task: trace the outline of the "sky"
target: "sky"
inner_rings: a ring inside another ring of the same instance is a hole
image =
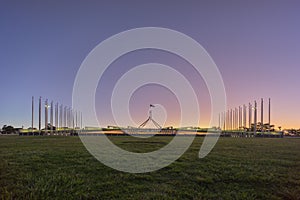
[[[30,0],[24,1],[2,0],[0,8],[0,89],[1,93],[0,108],[0,126],[7,125],[30,127],[31,123],[31,97],[35,96],[36,109],[39,97],[65,105],[72,106],[72,94],[74,81],[78,70],[86,56],[100,43],[106,39],[120,32],[135,28],[148,27],[162,27],[182,32],[195,40],[204,47],[216,64],[222,76],[226,91],[228,109],[262,99],[272,98],[272,110],[271,123],[284,128],[300,128],[300,96],[299,92],[300,78],[300,22],[299,1],[178,1],[90,1],[36,1]],[[110,102],[112,91],[117,80],[129,69],[140,64],[157,62],[171,66],[185,76],[192,84],[198,98],[201,118],[199,126],[204,127],[208,125],[210,114],[210,97],[204,81],[185,60],[171,53],[158,50],[147,49],[128,53],[120,57],[109,66],[104,77],[99,82],[96,93],[96,110],[98,118],[102,124],[109,125],[115,124],[111,112]],[[129,109],[136,124],[142,123],[148,116],[149,103],[162,105],[167,113],[165,126],[176,125],[180,116],[180,106],[175,94],[167,88],[153,84],[143,86],[136,90],[130,100]],[[84,125],[89,126],[89,120],[84,118]],[[35,114],[35,126],[37,126],[37,108]]]

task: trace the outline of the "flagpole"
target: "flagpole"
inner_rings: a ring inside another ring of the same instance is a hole
[[[33,128],[34,124],[33,126],[34,122],[34,96],[32,96],[32,113],[31,126],[32,134],[33,132]]]

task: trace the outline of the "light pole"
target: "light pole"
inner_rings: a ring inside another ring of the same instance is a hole
[[[59,127],[62,128],[63,126],[63,106],[61,103],[60,107],[59,118]]]
[[[82,126],[82,112],[80,112],[80,129],[84,128]]]
[[[264,112],[263,111],[264,107],[263,102],[263,98],[261,98],[261,134],[263,134],[264,130],[263,114]]]
[[[257,103],[258,102],[254,101],[254,134],[256,137],[257,129]]]
[[[51,104],[50,109],[50,132],[52,135],[53,129],[53,101],[51,101],[51,102],[50,106]]]
[[[58,103],[56,103],[55,106],[55,126],[57,130],[58,127]]]
[[[46,99],[45,104],[45,134],[47,134],[48,124],[48,110],[50,106],[48,104],[48,99]]]
[[[232,132],[233,129],[233,111],[231,108],[230,113],[230,128]]]
[[[246,127],[246,120],[247,112],[247,108],[245,104],[243,107],[243,115],[244,113],[243,118],[243,124],[245,130]]]
[[[42,99],[40,96],[39,101],[39,134],[41,134],[41,117],[42,103]]]
[[[33,132],[33,128],[34,124],[33,126],[34,122],[34,98],[32,95],[32,113],[31,126],[32,134]]]
[[[66,127],[66,121],[67,115],[66,110],[67,112],[67,107],[65,105],[64,110],[64,127]]]
[[[223,117],[223,130],[226,130],[226,112],[225,111],[222,113]]]
[[[249,104],[249,128],[250,132],[252,128],[251,126],[252,120],[251,121],[252,117],[252,106],[250,102]]]
[[[271,122],[271,100],[269,97],[269,110],[268,123],[269,124],[268,127],[268,131],[270,134],[270,130],[271,124],[270,125]]]

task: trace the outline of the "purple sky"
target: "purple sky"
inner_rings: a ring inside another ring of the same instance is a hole
[[[117,1],[1,1],[0,12],[0,66],[1,72],[0,87],[1,91],[0,118],[0,125],[9,124],[19,127],[23,125],[26,127],[30,126],[31,112],[31,95],[36,97],[36,106],[39,95],[66,105],[71,105],[73,84],[77,71],[87,54],[98,44],[105,39],[122,31],[133,28],[153,26],[173,29],[188,35],[197,41],[206,49],[217,65],[223,77],[227,93],[228,107],[232,108],[262,98],[272,97],[272,123],[278,126],[300,128],[300,95],[298,91],[300,84],[300,20],[300,1]],[[107,72],[107,79],[102,80],[98,87],[96,98],[98,118],[108,124],[112,123],[111,117],[108,111],[110,94],[114,83],[125,70],[136,65],[151,62],[157,62],[170,65],[185,74],[193,84],[199,86],[197,94],[200,100],[201,113],[204,116],[200,125],[205,126],[209,116],[209,95],[202,79],[193,73],[187,63],[175,56],[164,52],[145,50],[126,55],[115,61]],[[169,119],[169,126],[178,119],[178,104],[173,96],[164,88],[153,85],[142,88],[134,94],[130,108],[132,115],[139,124],[147,115],[148,103],[154,101],[166,105],[168,113],[174,117]],[[155,99],[153,93],[166,95],[159,95]]]

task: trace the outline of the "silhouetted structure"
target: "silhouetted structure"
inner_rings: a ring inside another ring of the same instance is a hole
[[[148,119],[142,123],[139,127],[140,128],[146,127],[145,126],[148,122],[152,122],[156,127],[156,128],[161,129],[162,128],[152,117],[152,107],[156,107],[154,105],[150,104],[149,115]]]
[[[82,116],[81,112],[77,111],[76,112],[70,108],[66,106],[60,105],[60,107],[58,103],[54,104],[53,100],[48,104],[48,99],[45,99],[44,104],[44,113],[42,113],[42,97],[39,97],[38,119],[38,132],[34,127],[34,98],[32,95],[31,108],[31,128],[21,130],[21,135],[47,135],[48,133],[52,134],[63,133],[69,133],[73,135],[77,132],[75,131],[82,128]],[[44,127],[42,130],[42,114],[44,114]],[[80,125],[80,127],[77,126]],[[76,114],[76,119],[75,117]]]
[[[257,101],[254,101],[254,104],[249,103],[248,108],[245,104],[233,109],[229,109],[225,112],[221,114],[221,117],[219,117],[219,128],[222,128],[223,132],[236,134],[237,133],[241,133],[242,135],[263,136],[269,135],[270,137],[272,131],[274,134],[274,125],[271,125],[271,98],[268,99],[268,123],[264,123],[264,101],[261,97],[260,110],[260,122],[258,122],[258,118],[257,114],[258,110]],[[247,119],[248,121],[248,127],[247,124]],[[248,120],[247,118],[248,115]],[[248,114],[247,111],[248,110]]]

